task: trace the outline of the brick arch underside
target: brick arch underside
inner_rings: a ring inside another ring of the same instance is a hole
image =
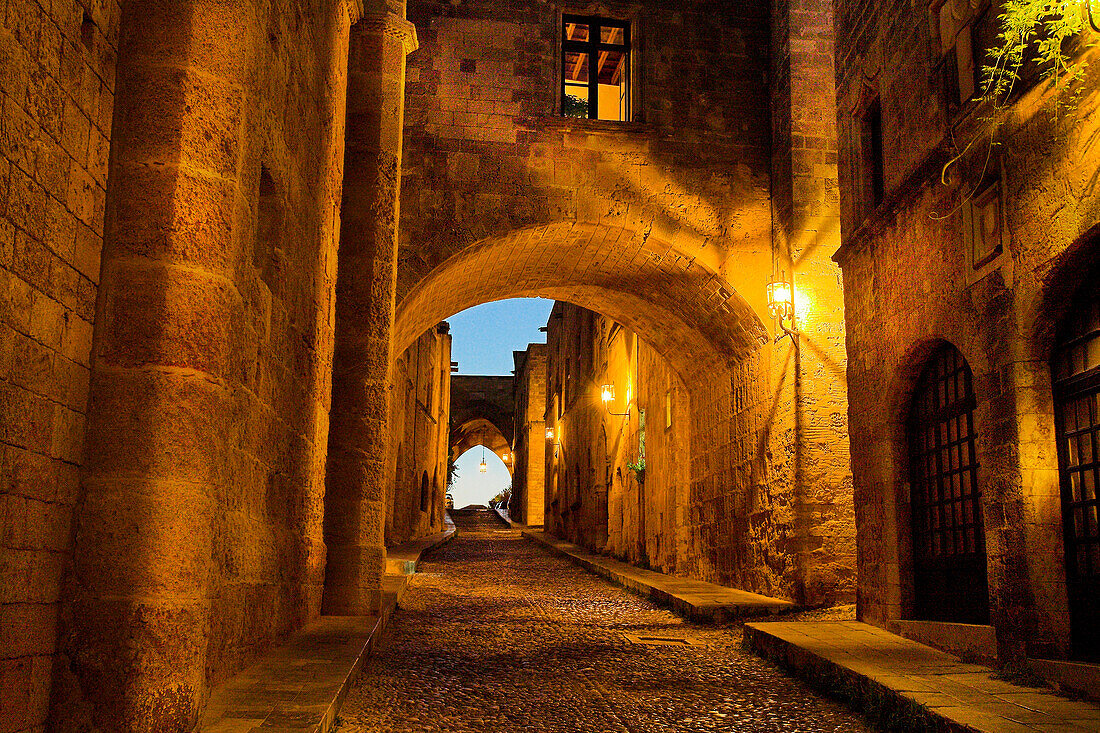
[[[645,232],[595,224],[564,222],[548,226],[523,229],[475,243],[439,265],[399,297],[394,341],[398,352],[408,347],[421,333],[451,315],[483,303],[517,297],[542,297],[565,301],[599,312],[630,328],[662,354],[688,385],[699,375],[736,364],[753,355],[767,340],[767,332],[760,318],[730,282],[699,264],[695,257]]]

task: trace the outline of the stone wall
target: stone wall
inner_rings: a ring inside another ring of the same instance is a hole
[[[512,492],[508,509],[513,520],[532,526],[541,526],[544,521],[544,487],[546,442],[545,431],[546,382],[547,378],[546,347],[542,344],[529,344],[525,351],[515,352],[514,391],[515,438],[512,445],[513,467]]]
[[[389,490],[386,544],[392,546],[442,531],[449,455],[449,408],[451,401],[451,337],[446,324],[425,333],[397,359],[391,416],[395,439],[393,480]]]
[[[560,12],[583,12],[582,4],[551,5],[535,0],[464,0],[458,3],[423,0],[409,4],[409,17],[417,26],[421,48],[410,56],[406,95],[406,134],[402,181],[399,302],[437,265],[478,240],[564,220],[604,222],[673,243],[717,269],[736,251],[762,247],[766,262],[769,233],[768,159],[766,60],[767,56],[766,7],[753,2],[690,2],[672,6],[659,2],[610,3],[607,14],[636,19],[635,121],[617,124],[558,117],[558,49]],[[456,287],[441,305],[466,294]],[[522,288],[540,284],[516,281],[509,286]]]
[[[74,504],[78,502],[91,355],[92,333],[102,245],[120,13],[117,3],[38,3],[33,0],[11,0],[0,6],[0,406],[0,701],[0,732],[39,729],[46,719],[56,643],[62,575],[71,555]]]
[[[975,104],[954,99],[934,14],[901,1],[877,3],[841,0],[837,4],[837,66],[844,245],[837,258],[844,268],[849,390],[859,552],[859,615],[877,625],[914,614],[906,423],[913,387],[929,353],[946,341],[964,354],[975,380],[978,481],[983,498],[991,622],[997,631],[1002,663],[1019,665],[1025,655],[1064,655],[1070,652],[1050,360],[1054,326],[1066,311],[1073,291],[1100,255],[1096,232],[1100,209],[1095,180],[1099,157],[1091,141],[1100,123],[1091,105],[1055,121],[1051,113],[1056,91],[1043,84],[1027,86],[1014,101],[993,153],[983,137]],[[971,204],[984,170],[1000,179],[1000,209],[995,218],[1001,249],[985,262],[975,256]],[[876,96],[881,103],[886,198],[877,206],[866,198],[866,152],[861,117]],[[976,143],[943,184],[939,179],[943,164],[971,139]],[[1083,84],[1095,90],[1100,75],[1094,62]]]

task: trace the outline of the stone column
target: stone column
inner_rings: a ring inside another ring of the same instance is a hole
[[[337,282],[336,325],[331,422],[327,463],[324,537],[328,548],[323,613],[333,615],[373,614],[381,608],[388,455],[391,447],[388,395],[392,387],[393,333],[396,286],[397,239],[406,55],[417,48],[415,28],[404,18],[404,2],[386,2],[366,9],[364,16],[352,29],[348,77],[347,128],[341,235]]]
[[[799,600],[809,604],[848,602],[854,598],[855,541],[850,462],[848,445],[843,296],[839,267],[830,259],[840,245],[836,115],[833,50],[834,30],[831,0],[772,0],[773,89],[773,234],[776,273],[794,282],[799,347],[789,352],[791,341],[782,340],[772,358],[776,384],[781,384],[780,411],[794,428],[793,445],[780,447],[776,455],[789,455],[789,478],[794,488],[794,527],[798,541]]]

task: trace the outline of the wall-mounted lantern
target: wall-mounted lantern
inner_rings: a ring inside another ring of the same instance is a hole
[[[767,294],[768,308],[773,317],[777,318],[783,333],[776,338],[776,342],[787,336],[791,336],[793,342],[794,297],[793,286],[789,282],[777,280],[767,285]],[[791,321],[791,327],[786,326],[784,321]]]
[[[630,401],[628,392],[628,400],[626,412],[622,413],[611,412],[611,405],[614,401],[615,397],[615,388],[614,383],[610,383],[602,385],[601,390],[601,398],[609,414],[615,416],[628,416],[630,411]]]
[[[551,427],[547,427],[545,434],[546,440],[550,441],[554,441],[555,437],[555,430]]]
[[[614,400],[615,392],[614,383],[601,385],[601,399],[605,405],[609,405]]]
[[[483,448],[482,458],[479,467],[479,473],[487,473],[488,467],[485,458],[484,446]]]

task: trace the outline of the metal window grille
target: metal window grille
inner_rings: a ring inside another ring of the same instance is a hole
[[[1100,527],[1098,523],[1100,480],[1100,284],[1093,284],[1078,296],[1058,332],[1058,344],[1053,359],[1056,423],[1060,472],[1066,571],[1071,620],[1071,632],[1074,655],[1079,659],[1100,660],[1100,629],[1096,623],[1095,610],[1100,602]]]
[[[915,392],[908,423],[915,614],[922,619],[985,624],[988,619],[988,590],[981,494],[978,483],[974,417],[975,399],[970,368],[955,347],[945,344],[930,359],[923,371]]]

